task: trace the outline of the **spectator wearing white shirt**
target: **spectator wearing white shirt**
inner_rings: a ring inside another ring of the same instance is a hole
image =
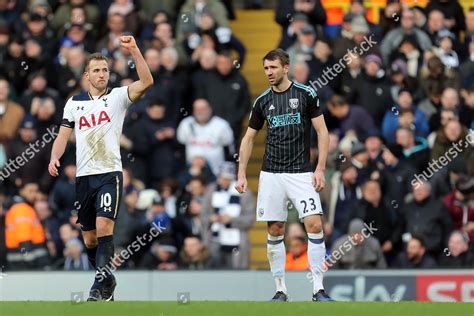
[[[177,134],[178,141],[185,146],[187,163],[191,163],[194,156],[203,156],[209,164],[214,174],[218,174],[220,165],[226,160],[226,157],[230,157],[234,150],[234,141],[233,132],[228,122],[221,118],[213,115],[211,107],[208,101],[204,99],[196,99],[193,104],[193,115],[182,120],[178,127]]]

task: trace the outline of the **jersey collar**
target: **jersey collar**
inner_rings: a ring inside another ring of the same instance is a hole
[[[106,91],[97,98],[99,99],[104,96],[110,93],[110,92],[109,88],[106,88]],[[94,100],[93,96],[89,93],[91,92],[89,90],[87,93],[89,97],[90,100]]]
[[[291,83],[289,87],[285,90],[281,92],[275,91],[272,87],[271,90],[272,92],[277,94],[281,94],[285,93],[291,89],[294,83],[292,80]]]

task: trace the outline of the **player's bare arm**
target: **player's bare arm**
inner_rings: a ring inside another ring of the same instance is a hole
[[[246,133],[243,138],[241,142],[239,153],[239,158],[238,177],[237,182],[235,186],[236,190],[240,193],[246,192],[247,188],[246,170],[249,159],[253,148],[255,136],[257,135],[258,131],[252,128],[248,127]]]
[[[318,141],[318,161],[316,169],[313,176],[313,185],[315,186],[317,193],[323,190],[325,186],[325,177],[324,175],[329,145],[329,134],[325,122],[323,114],[312,119],[312,124],[315,129],[317,133]]]
[[[143,96],[147,89],[153,85],[153,78],[151,73],[139,49],[133,36],[121,36],[120,41],[121,47],[129,50],[134,61],[139,78],[140,79],[129,85],[128,89],[129,97],[133,102],[139,99]]]
[[[67,143],[74,129],[63,126],[61,126],[58,135],[53,144],[50,162],[48,166],[48,170],[51,176],[55,177],[59,175],[58,169],[60,166],[60,159],[64,153]]]

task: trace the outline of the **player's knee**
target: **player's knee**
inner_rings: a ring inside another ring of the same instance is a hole
[[[280,236],[284,235],[285,231],[285,223],[283,222],[269,222],[268,225],[268,233],[272,236]]]
[[[98,236],[105,236],[112,235],[113,233],[114,223],[111,219],[103,217],[98,217],[96,221],[96,225],[97,233]]]
[[[322,227],[322,223],[319,221],[315,221],[313,222],[308,223],[305,225],[308,233],[319,233],[323,231]]]
[[[84,241],[86,248],[90,249],[94,248],[98,245],[98,241],[96,236],[90,235],[84,235]]]

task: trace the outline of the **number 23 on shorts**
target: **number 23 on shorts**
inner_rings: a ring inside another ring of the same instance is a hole
[[[307,200],[302,200],[298,201],[303,205],[303,214],[305,214],[309,212],[311,209],[311,211],[315,211],[317,208],[316,202],[314,198],[310,198]],[[309,209],[308,207],[309,205]]]

